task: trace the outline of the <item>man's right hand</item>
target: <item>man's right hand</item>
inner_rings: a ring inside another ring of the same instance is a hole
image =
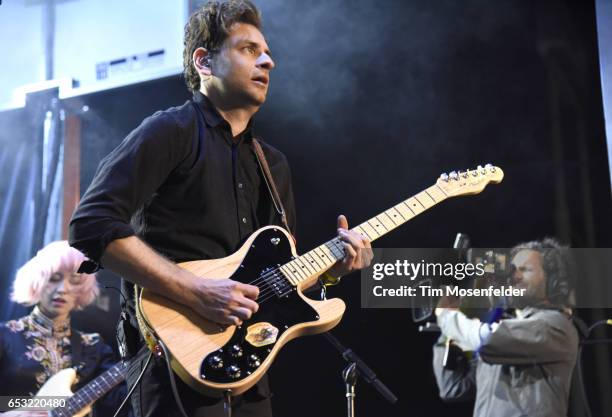
[[[225,325],[241,325],[243,321],[248,319],[258,310],[259,306],[255,301],[259,294],[259,288],[256,286],[245,284],[229,279],[204,279],[200,278],[194,281],[194,295],[196,298],[195,303],[191,306],[197,313],[210,320]]]
[[[205,279],[197,276],[185,269],[179,267],[154,251],[136,236],[130,236],[125,238],[113,240],[107,247],[102,257],[102,264],[128,280],[142,287],[188,306],[205,318],[224,325],[239,325],[258,310],[258,305],[255,301],[259,294],[259,287],[242,283],[228,279]]]

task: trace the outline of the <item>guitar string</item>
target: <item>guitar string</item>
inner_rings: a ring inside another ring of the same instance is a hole
[[[273,274],[280,272],[281,278],[291,285],[291,293],[296,287],[287,277],[285,273],[279,268],[275,268],[275,269],[268,271],[255,280],[248,284],[259,286],[260,281],[267,284],[268,288],[260,291],[258,298],[258,303],[261,304],[276,295],[278,295],[277,291],[273,288],[268,279]],[[340,256],[337,260],[341,259],[346,255],[344,247],[341,245],[342,241],[338,238],[334,238],[323,245],[327,246],[334,257],[338,256],[333,249],[334,248],[340,252]],[[318,265],[316,261],[310,261],[306,260],[302,262],[301,268],[296,268],[297,271],[301,270],[306,272],[306,280],[311,276],[306,265],[314,263]],[[399,224],[395,223],[392,228],[393,230],[408,220],[402,215],[404,221]],[[298,277],[298,278],[299,282],[305,280]],[[295,259],[303,258],[303,255]],[[332,248],[331,249],[328,244],[331,244]],[[380,214],[387,214],[385,212]],[[313,252],[314,250],[306,253]],[[293,272],[297,275],[296,271]]]
[[[259,289],[259,284],[267,284],[267,287],[262,290],[260,288],[260,293],[258,297],[260,304],[269,299],[273,296],[277,294],[277,292],[272,286],[269,280],[274,274],[280,272],[280,278],[282,279],[293,288],[295,287],[287,277],[285,273],[279,268],[274,268],[274,269],[267,271],[258,278],[253,281],[249,282],[250,285],[256,285]],[[329,241],[334,247],[344,255],[344,248],[339,246],[340,240],[336,238]],[[308,271],[307,267],[303,266],[301,269]],[[330,250],[334,256],[337,256],[331,248]],[[313,263],[312,261],[308,263]]]
[[[280,272],[280,277],[294,289],[296,285],[292,283],[284,272],[279,267],[266,272],[256,279],[248,283],[248,284],[257,286],[265,284],[268,286],[262,290],[261,289],[258,299],[260,299],[260,303],[268,299],[270,294],[276,294],[277,292],[269,281],[273,274]],[[332,248],[334,248],[340,251],[340,256],[338,260],[343,258],[345,255],[345,249],[340,245],[342,241],[338,238],[334,238],[323,245],[328,247],[335,258],[337,255]],[[311,276],[306,265],[314,263],[319,264],[315,261],[305,261],[307,262],[302,261],[302,265],[292,272],[297,275],[297,271],[301,270],[307,272],[306,280]],[[401,214],[396,207],[403,203],[406,205],[408,200],[406,200],[392,207],[393,208],[400,213],[403,221],[398,224],[391,219],[392,222],[395,223],[391,229],[394,229],[407,221],[414,216],[407,219],[404,215]],[[355,230],[360,227],[363,231],[363,224],[368,223],[371,219],[351,230]],[[388,210],[379,215],[385,214],[389,217]],[[305,257],[303,255],[293,259],[295,260]],[[303,281],[304,279],[298,277],[298,281]],[[424,207],[425,210],[430,207]],[[413,197],[417,198],[418,194]],[[422,206],[423,204],[417,199]],[[377,216],[372,219],[375,219],[379,216]],[[332,247],[331,249],[329,245],[333,246]],[[308,253],[315,251],[313,250]]]
[[[279,267],[270,270],[261,275],[256,279],[246,284],[257,285],[263,282],[265,283],[269,283],[268,279],[273,275],[279,271],[281,275],[290,285],[293,285],[284,272]],[[342,257],[344,254],[344,249],[337,244],[341,242],[337,239],[333,239],[335,240],[330,241],[341,254]],[[299,267],[293,271],[297,276],[296,270],[302,269],[307,271],[308,273],[308,269],[305,265],[300,268]],[[330,249],[330,250],[334,256],[338,256],[334,251]],[[314,263],[318,265],[318,263],[310,261],[311,262],[305,261],[304,264],[307,262],[311,264]],[[291,261],[292,262],[300,258],[305,255],[303,255]],[[301,282],[304,279],[298,278]],[[284,266],[288,264],[282,265]]]

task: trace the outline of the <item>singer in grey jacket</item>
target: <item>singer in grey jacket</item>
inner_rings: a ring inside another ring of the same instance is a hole
[[[521,306],[513,317],[489,324],[467,317],[448,300],[441,300],[440,308],[436,309],[437,320],[443,334],[433,349],[433,367],[441,398],[446,401],[475,400],[474,417],[559,417],[567,415],[568,401],[571,378],[576,361],[579,338],[568,309],[562,306],[567,303],[570,290],[569,282],[560,252],[562,248],[554,241],[548,239],[542,242],[532,242],[517,246],[512,261],[514,272],[512,277],[513,285],[527,290]],[[463,362],[463,366],[454,366],[448,362],[448,339],[462,350],[475,352],[471,359]]]

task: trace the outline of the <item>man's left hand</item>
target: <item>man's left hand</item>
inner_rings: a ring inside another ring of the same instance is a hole
[[[348,229],[348,221],[344,215],[340,215],[337,220],[338,237],[342,242],[345,249],[345,255],[344,259],[339,261],[330,268],[327,272],[332,276],[336,278],[367,267],[371,264],[373,257],[373,253],[371,248],[371,244],[368,238],[355,231]]]
[[[458,310],[461,304],[461,300],[459,297],[444,295],[439,300],[435,310],[435,315],[438,316],[445,310]]]

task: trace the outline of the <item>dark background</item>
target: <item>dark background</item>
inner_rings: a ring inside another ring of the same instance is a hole
[[[291,164],[298,212],[298,245],[301,253],[334,236],[336,216],[343,212],[353,226],[434,183],[439,174],[490,162],[504,169],[506,179],[477,196],[449,200],[374,243],[381,247],[449,247],[458,231],[469,234],[475,246],[507,247],[532,239],[554,236],[575,247],[612,247],[610,186],[603,118],[594,7],[591,1],[442,1],[428,2],[389,0],[377,2],[366,0],[287,2],[259,1],[264,17],[264,31],[276,61],[267,103],[256,117],[256,132],[286,154]],[[345,300],[349,309],[334,333],[346,344],[354,349],[401,399],[395,406],[387,404],[364,381],[357,384],[357,416],[471,415],[471,404],[447,405],[439,401],[430,365],[434,336],[419,334],[408,309],[368,310],[360,308],[359,275],[355,273],[329,292]],[[62,101],[67,112],[81,114],[83,122],[82,159],[82,188],[90,182],[98,162],[132,129],[154,111],[183,103],[189,96],[179,76]],[[289,343],[270,370],[276,416],[337,416],[345,414],[344,388],[340,375],[345,363],[320,335]],[[585,366],[594,415],[612,414],[610,349],[587,348]],[[0,132],[0,144],[25,160],[36,109],[0,113],[0,125],[12,127]],[[112,340],[117,301],[115,293],[109,292],[113,301],[108,317],[101,321],[99,309],[81,313],[74,321],[84,330],[100,330],[107,340]],[[16,221],[2,239],[2,257],[11,255],[11,236],[18,239],[19,225]],[[593,310],[578,312],[589,323],[607,316],[605,311]],[[104,284],[117,285],[118,279],[105,271],[99,277]],[[19,158],[4,158],[7,167],[17,165]],[[571,415],[584,415],[578,402]],[[0,181],[2,197],[11,191]],[[13,308],[13,317],[23,312]]]

